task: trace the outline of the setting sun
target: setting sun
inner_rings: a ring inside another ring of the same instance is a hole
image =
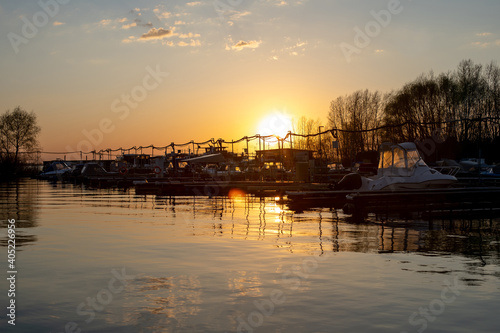
[[[289,131],[292,131],[292,119],[289,115],[284,112],[274,111],[268,115],[259,123],[258,130],[258,134],[264,136],[271,135],[275,135],[281,138],[285,137]]]

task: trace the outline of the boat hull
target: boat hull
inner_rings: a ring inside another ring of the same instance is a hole
[[[386,185],[379,190],[411,190],[424,189],[428,189],[437,188],[435,189],[443,188],[447,188],[453,185],[456,181],[456,179],[437,179],[433,180],[429,180],[421,182],[398,182]]]

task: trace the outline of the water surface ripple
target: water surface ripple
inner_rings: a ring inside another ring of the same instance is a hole
[[[296,213],[271,198],[243,197],[169,197],[136,195],[134,191],[89,189],[78,186],[33,180],[21,180],[14,183],[0,184],[1,249],[4,253],[0,266],[5,276],[7,269],[7,219],[16,219],[17,280],[16,291],[16,327],[9,325],[5,313],[0,321],[0,332],[175,332],[487,332],[499,332],[500,326],[497,315],[500,304],[500,220],[434,220],[432,224],[422,220],[380,220],[371,215],[362,223],[355,223],[341,213],[325,208]],[[4,277],[0,285],[2,295],[6,295],[9,285]],[[1,296],[3,310],[8,305],[6,297]]]

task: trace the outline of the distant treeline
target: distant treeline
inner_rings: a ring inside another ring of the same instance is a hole
[[[428,142],[432,139],[436,145],[432,155],[426,157],[432,160],[443,158],[477,157],[480,149],[485,157],[491,162],[500,160],[500,68],[494,61],[487,65],[474,64],[472,60],[463,60],[455,71],[436,75],[432,72],[425,74],[406,84],[399,90],[384,94],[377,91],[361,90],[336,99],[331,102],[328,119],[330,128],[337,128],[345,131],[338,134],[340,154],[344,161],[352,161],[359,152],[377,150],[381,142]]]

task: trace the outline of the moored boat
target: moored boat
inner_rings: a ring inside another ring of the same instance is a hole
[[[335,190],[353,190],[368,191],[391,190],[404,190],[434,188],[445,188],[450,186],[456,182],[457,178],[451,175],[441,173],[426,164],[419,153],[415,144],[410,142],[398,144],[388,143],[382,144],[379,150],[379,162],[377,175],[371,178],[365,177],[358,174],[351,174],[347,175],[336,185]]]

